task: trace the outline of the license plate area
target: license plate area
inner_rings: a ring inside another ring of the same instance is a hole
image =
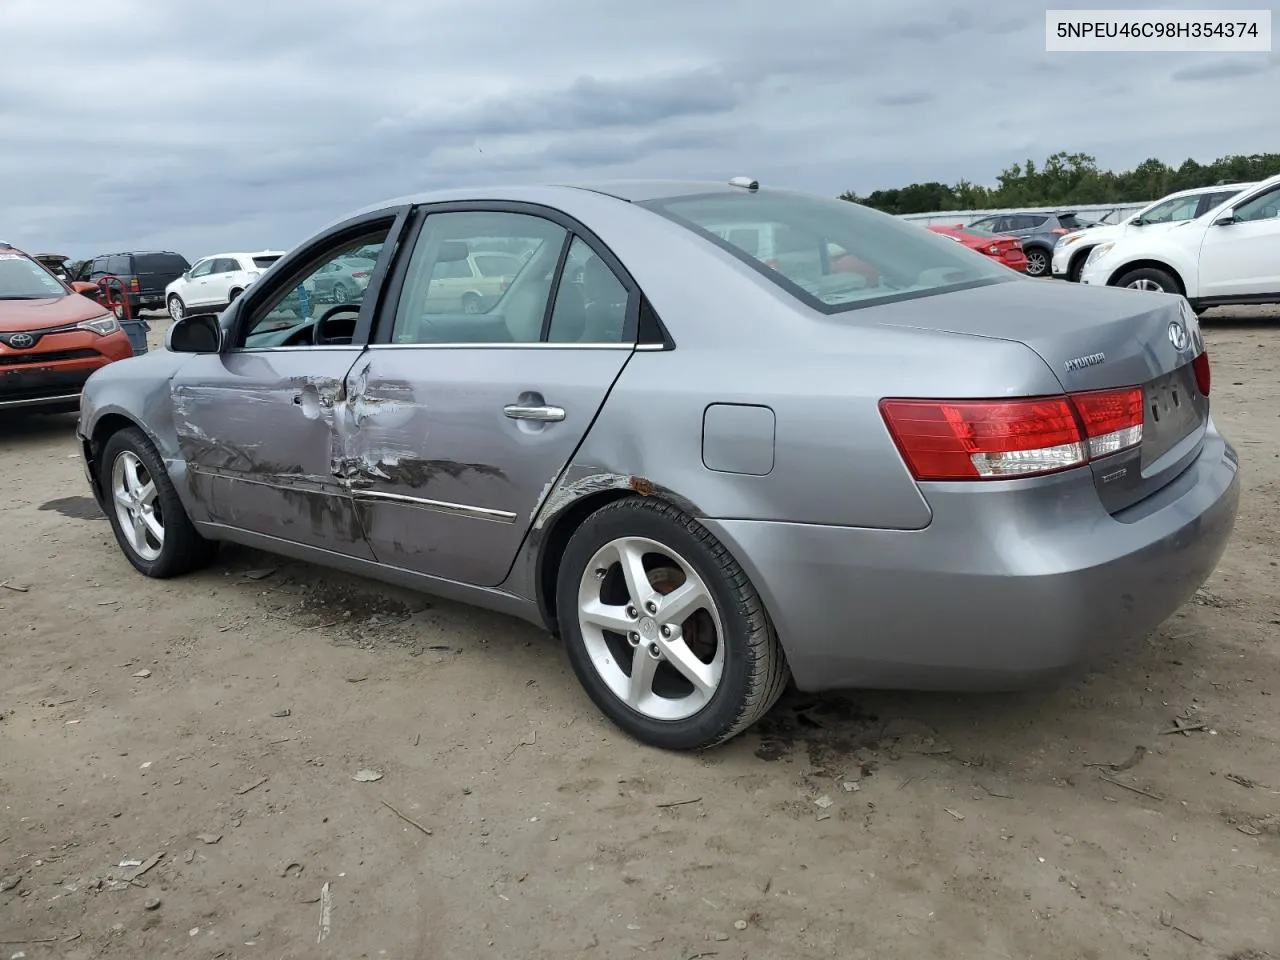
[[[1141,463],[1144,470],[1204,423],[1207,418],[1208,400],[1199,393],[1191,363],[1150,382],[1144,387],[1145,406]]]

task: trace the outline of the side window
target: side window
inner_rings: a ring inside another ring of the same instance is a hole
[[[997,233],[1007,229],[1005,222],[1008,219],[1004,217],[988,217],[974,221],[969,225],[977,229],[993,233]]]
[[[91,268],[91,277],[95,280],[107,274],[106,264],[107,262],[106,258],[100,257],[93,260]]]
[[[1240,191],[1227,191],[1204,195],[1198,208],[1196,216],[1199,216],[1209,212],[1236,195]]]
[[[235,260],[228,258],[217,258],[213,263],[211,273],[216,275],[230,273],[236,271],[238,267]]]
[[[1194,217],[1199,206],[1201,198],[1196,196],[1190,196],[1169,201],[1154,208],[1144,218],[1145,223],[1164,223],[1181,221],[1190,219]]]
[[[497,211],[436,213],[426,217],[409,260],[390,338],[396,344],[491,343],[539,343],[556,265],[568,234],[562,227],[539,216]],[[514,276],[476,276],[471,269],[471,261],[488,253],[518,251],[524,262]]]
[[[574,237],[567,262],[583,264],[580,284],[563,279],[559,287],[549,326],[548,341],[556,343],[623,343],[629,295],[627,289],[610,268],[582,239]]]
[[[1247,222],[1273,219],[1280,215],[1280,188],[1274,188],[1236,207],[1235,214],[1237,221]]]
[[[351,342],[365,287],[363,282],[349,292],[344,303],[349,309],[336,310],[334,305],[320,302],[315,289],[317,278],[362,248],[369,251],[369,256],[377,258],[393,223],[387,222],[370,228],[370,232],[346,239],[319,251],[304,265],[270,286],[266,299],[253,303],[237,337],[237,346],[246,349],[261,349],[284,346],[344,345]],[[332,319],[325,322],[323,339],[317,340],[315,322],[327,313]],[[222,262],[236,262],[222,257]]]
[[[216,260],[212,259],[208,259],[198,262],[191,272],[191,277],[195,278],[208,276],[211,273]]]
[[[107,263],[106,272],[118,276],[126,276],[132,273],[131,269],[130,258],[126,255],[118,255],[107,258]]]

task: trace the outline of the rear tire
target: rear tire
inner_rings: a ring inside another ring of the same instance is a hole
[[[1160,292],[1176,294],[1180,294],[1181,290],[1175,278],[1165,271],[1151,267],[1143,267],[1126,273],[1118,278],[1112,285],[1149,292]]]
[[[171,319],[175,322],[181,321],[186,314],[186,306],[180,296],[173,294],[168,298],[167,307]]]
[[[1031,247],[1024,250],[1027,260],[1026,273],[1033,277],[1044,277],[1050,273],[1052,256],[1051,252],[1042,247]]]
[[[650,499],[628,498],[607,505],[587,518],[570,538],[557,575],[557,616],[570,662],[588,695],[602,712],[629,735],[649,745],[674,750],[704,749],[727,741],[765,716],[786,687],[790,674],[782,649],[759,595],[736,560],[709,531],[671,505]]]
[[[228,305],[235,302],[235,300],[244,292],[240,289],[233,289],[229,292],[228,301]]]
[[[129,427],[112,434],[104,446],[98,480],[109,521],[122,551],[133,566],[146,576],[159,579],[174,577],[207,565],[216,553],[217,544],[200,536],[190,521],[159,455],[149,438],[137,427]]]

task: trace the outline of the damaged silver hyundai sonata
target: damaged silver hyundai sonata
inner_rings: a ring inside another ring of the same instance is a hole
[[[148,577],[174,577],[209,561],[219,540],[236,542],[511,613],[558,633],[585,691],[611,720],[640,740],[667,748],[703,748],[735,736],[767,712],[791,676],[802,690],[861,687],[979,690],[1022,688],[1153,629],[1189,597],[1214,569],[1234,527],[1239,491],[1237,456],[1211,420],[1209,362],[1195,315],[1181,297],[1035,282],[929,231],[850,203],[770,190],[740,179],[727,183],[629,182],[430,194],[386,202],[334,223],[283,258],[219,317],[188,316],[170,328],[166,349],[104,368],[85,387],[79,429],[89,480],[127,559]],[[356,256],[370,263],[359,301],[313,302],[318,277]]]

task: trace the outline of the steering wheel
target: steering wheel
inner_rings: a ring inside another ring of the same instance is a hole
[[[332,306],[325,310],[315,322],[312,327],[312,340],[315,345],[345,345],[350,344],[354,336],[356,323],[360,308],[358,304],[345,303]],[[336,329],[327,333],[325,329],[331,317],[344,312],[353,314],[349,324],[334,325]]]

